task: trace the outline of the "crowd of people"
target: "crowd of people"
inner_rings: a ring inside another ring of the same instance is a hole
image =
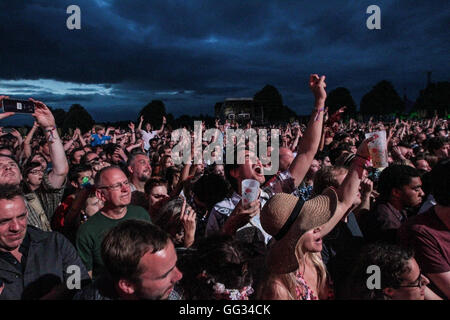
[[[246,143],[244,164],[225,162],[225,149],[214,154],[216,162],[196,162],[191,151],[191,161],[176,165],[171,153],[177,142],[172,136],[174,128],[168,127],[164,117],[160,128],[152,128],[150,120],[140,116],[138,124],[132,122],[124,129],[95,125],[88,133],[74,127],[73,134],[62,135],[51,112],[43,102],[31,99],[35,105],[34,124],[24,137],[16,130],[0,130],[0,299],[65,299],[88,300],[140,299],[207,300],[283,300],[364,299],[445,300],[450,297],[450,170],[448,121],[436,116],[430,119],[359,122],[353,119],[342,121],[345,106],[329,116],[326,106],[325,76],[310,75],[309,84],[315,100],[309,122],[303,125],[296,122],[265,126],[280,129],[278,172],[268,176],[271,163],[260,159]],[[371,160],[369,146],[377,137],[365,139],[365,133],[387,131],[388,168],[375,168]],[[247,179],[257,180],[260,185],[258,197],[248,204],[242,198],[242,182]],[[238,122],[216,120],[218,135],[211,139],[225,141],[227,128],[239,128]],[[242,128],[265,128],[247,123]],[[2,113],[0,119],[15,116],[11,113]],[[194,141],[193,128],[186,128]],[[203,151],[210,141],[203,139]]]

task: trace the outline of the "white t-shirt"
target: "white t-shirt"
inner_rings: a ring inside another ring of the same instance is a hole
[[[155,137],[156,135],[157,137],[157,131],[154,131],[148,132],[144,130],[140,130],[141,135],[142,133],[142,138],[144,142],[144,148],[147,152],[149,150],[150,146],[149,141]]]

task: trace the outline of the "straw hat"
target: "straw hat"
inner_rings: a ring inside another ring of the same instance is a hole
[[[270,271],[278,274],[289,273],[298,269],[298,262],[295,254],[295,250],[301,236],[306,232],[322,225],[329,221],[334,227],[339,221],[339,216],[334,215],[337,206],[338,198],[334,189],[330,187],[326,189],[322,194],[311,199],[305,202],[292,194],[278,193],[268,200],[262,209],[260,217],[261,224],[265,231],[276,239],[267,256],[267,265]]]

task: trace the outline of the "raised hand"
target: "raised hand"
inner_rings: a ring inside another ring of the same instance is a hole
[[[321,102],[325,102],[327,95],[326,91],[325,90],[326,86],[325,79],[326,78],[324,75],[320,77],[316,74],[312,74],[311,76],[310,74],[309,84],[310,88],[314,95],[316,100]]]
[[[132,122],[130,122],[128,126],[131,130],[131,131],[135,131],[135,124]]]
[[[361,189],[361,194],[362,198],[365,197],[369,197],[371,194],[373,190],[373,182],[368,178],[364,178],[366,179],[362,180],[360,185]]]
[[[35,111],[32,115],[36,120],[36,121],[42,128],[55,127],[55,120],[53,115],[49,108],[42,102],[37,100],[32,99],[34,98],[29,98],[29,100],[33,102],[35,105]]]
[[[180,220],[183,226],[184,230],[184,244],[186,248],[190,247],[194,242],[195,238],[196,222],[196,213],[191,207],[186,204],[186,200],[187,199],[183,198],[183,203],[180,216]]]
[[[11,116],[15,114],[15,112],[4,112],[6,113],[1,113],[0,116],[0,120],[3,119],[4,119]],[[9,99],[9,96],[6,96],[0,95],[0,101],[1,103],[3,99]]]

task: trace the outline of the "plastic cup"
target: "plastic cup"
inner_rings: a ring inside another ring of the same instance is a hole
[[[374,136],[377,137],[374,141],[368,143],[369,152],[372,162],[374,168],[384,168],[388,167],[388,155],[387,150],[386,131],[375,131],[377,132],[366,133],[365,135],[366,139]]]
[[[258,196],[260,187],[260,183],[256,180],[252,179],[246,179],[242,181],[242,186],[241,184],[242,190],[242,201],[244,208],[249,207],[250,203],[256,200]]]

